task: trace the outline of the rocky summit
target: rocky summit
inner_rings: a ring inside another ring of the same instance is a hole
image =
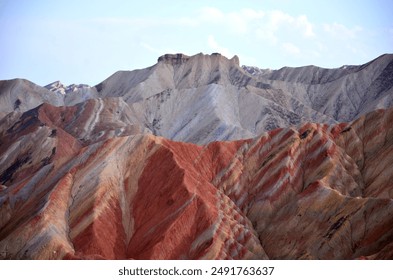
[[[229,59],[215,52],[211,55],[166,54],[160,57],[155,65],[141,70],[117,72],[96,86],[80,85],[65,86],[58,81],[43,87],[22,79],[0,81],[0,259],[393,259],[393,95],[393,55],[386,54],[364,65],[328,69],[312,66],[272,70],[240,65],[238,56]]]

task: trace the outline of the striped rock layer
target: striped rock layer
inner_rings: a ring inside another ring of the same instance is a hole
[[[97,99],[71,107],[56,107],[46,104],[24,113],[11,113],[0,120],[0,259],[354,259],[358,258],[393,259],[393,137],[393,109],[374,111],[353,122],[334,125],[306,123],[298,127],[280,128],[251,139],[228,142],[213,142],[204,146],[173,141],[146,133],[138,125],[132,126],[127,110],[115,110],[123,104],[117,99]]]

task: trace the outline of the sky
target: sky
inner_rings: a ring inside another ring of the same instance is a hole
[[[241,64],[263,68],[278,69],[285,66],[296,66],[315,65],[327,68],[363,64],[385,53],[393,53],[393,1],[389,0],[255,0],[223,1],[189,0],[185,1],[119,0],[100,1],[64,0],[0,0],[0,80],[18,78],[24,78],[42,86],[58,80],[65,84],[80,83],[95,85],[119,70],[131,70],[145,68],[155,64],[159,56],[168,53],[183,53],[189,55],[218,52],[230,58],[237,54]]]

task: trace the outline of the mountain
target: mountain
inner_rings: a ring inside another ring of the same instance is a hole
[[[350,121],[361,116],[370,111],[382,108],[390,108],[393,104],[392,98],[393,70],[393,55],[387,54],[381,56],[370,62],[359,66],[343,66],[337,69],[326,69],[314,66],[310,66],[294,68],[287,67],[277,70],[269,71],[263,70],[253,67],[242,67],[255,77],[267,83],[273,87],[289,93],[303,103],[308,105],[319,112],[329,115],[337,121]]]
[[[0,255],[2,259],[193,259],[352,259],[356,258],[389,259],[393,257],[393,194],[391,185],[393,160],[393,109],[372,112],[351,123],[334,125],[306,123],[297,128],[279,128],[252,139],[226,142],[214,142],[203,146],[170,140],[149,134],[137,134],[133,131],[118,133],[113,125],[126,116],[104,121],[100,124],[99,135],[86,128],[85,118],[97,115],[92,100],[90,105],[66,109],[45,104],[28,112],[11,114],[0,121],[1,161],[0,180],[1,186]],[[80,140],[87,130],[92,132],[86,141]],[[104,113],[108,104],[104,104],[100,116]]]
[[[130,71],[119,71],[94,87],[83,85],[73,85],[67,88],[58,81],[43,88],[22,80],[2,81],[9,86],[0,86],[1,112],[12,112],[16,108],[22,112],[31,109],[44,102],[57,106],[71,106],[90,99],[121,98],[128,106],[139,126],[144,127],[153,134],[177,141],[205,144],[215,141],[236,140],[255,137],[262,133],[276,128],[297,125],[306,122],[312,122],[332,124],[351,121],[371,111],[382,108],[390,108],[393,104],[393,55],[384,55],[366,64],[359,66],[346,66],[336,69],[326,69],[313,66],[294,68],[285,67],[279,70],[264,70],[254,67],[240,67],[238,56],[228,59],[218,53],[210,55],[197,54],[191,57],[181,54],[161,56],[156,64],[146,69]],[[25,96],[35,96],[32,100]]]
[[[22,79],[0,81],[0,259],[393,259],[393,253],[393,137],[393,110],[391,103],[393,78],[392,55],[384,55],[364,65],[327,69],[312,66],[266,70],[255,67],[240,67],[238,58],[227,59],[219,54],[189,56],[179,54],[161,56],[156,64],[146,69],[118,72],[96,86],[80,85],[65,86],[59,81],[43,87]]]

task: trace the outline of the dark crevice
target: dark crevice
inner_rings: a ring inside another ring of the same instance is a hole
[[[21,168],[24,164],[28,163],[32,158],[31,159],[31,155],[27,154],[19,158],[17,158],[15,162],[5,170],[3,172],[0,176],[0,183],[3,184],[10,182],[12,183],[13,179],[13,176],[17,170]]]

